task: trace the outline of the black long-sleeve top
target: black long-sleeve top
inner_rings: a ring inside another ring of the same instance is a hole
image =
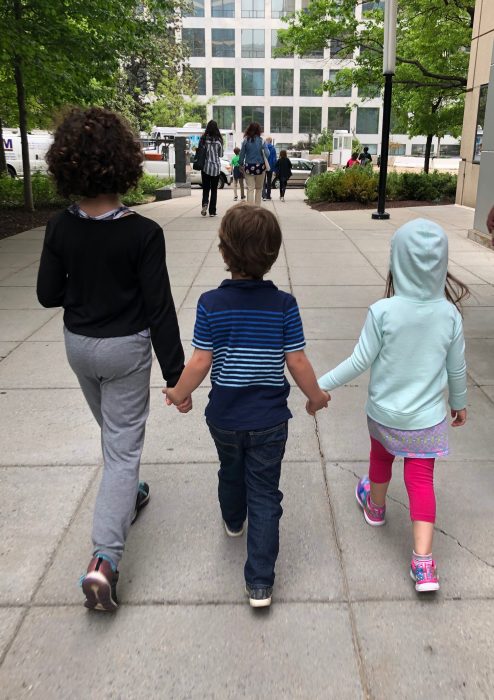
[[[152,341],[164,378],[169,386],[174,386],[180,377],[184,364],[184,354],[166,264],[165,243],[162,229],[154,221],[135,214],[108,221],[79,218],[65,210],[51,219],[47,225],[37,282],[38,301],[45,307],[64,307],[64,325],[73,333],[97,338],[120,337],[133,334],[150,328]]]

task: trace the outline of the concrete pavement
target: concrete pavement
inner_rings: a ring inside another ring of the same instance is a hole
[[[283,252],[269,277],[296,296],[301,308],[310,357],[318,374],[330,368],[352,349],[370,304],[382,295],[391,234],[397,225],[417,216],[429,216],[444,226],[450,239],[450,269],[469,285],[473,293],[465,314],[469,370],[469,424],[451,434],[452,455],[437,466],[438,519],[434,546],[443,588],[437,596],[417,598],[407,568],[411,545],[407,500],[399,461],[391,487],[388,525],[376,531],[365,525],[353,495],[357,477],[367,470],[368,440],[364,410],[367,376],[334,393],[330,409],[314,420],[304,413],[304,397],[294,388],[289,402],[294,414],[282,478],[284,515],[273,608],[259,613],[250,610],[242,591],[245,541],[225,538],[216,501],[216,454],[203,420],[209,380],[195,393],[195,410],[185,417],[162,405],[160,372],[154,363],[152,403],[141,474],[152,486],[152,502],[132,529],[121,569],[119,595],[122,605],[115,617],[86,612],[77,583],[90,555],[91,514],[101,466],[98,431],[64,356],[61,311],[40,309],[34,288],[43,230],[35,229],[0,242],[0,569],[0,698],[352,698],[490,698],[494,696],[494,476],[492,458],[494,415],[494,253],[466,239],[474,212],[457,206],[391,210],[390,222],[372,222],[369,211],[317,213],[304,205],[302,192],[289,190],[286,203],[265,203],[279,215],[284,236]],[[189,352],[198,295],[225,277],[215,235],[220,220],[199,217],[199,191],[190,197],[140,208],[165,228],[169,266],[185,349]],[[233,203],[231,190],[219,191],[220,213]]]

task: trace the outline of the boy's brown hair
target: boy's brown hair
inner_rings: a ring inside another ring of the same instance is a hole
[[[247,278],[260,279],[270,270],[278,256],[282,241],[281,229],[275,216],[269,211],[260,207],[244,203],[231,207],[225,214],[221,222],[219,233],[220,242],[218,246],[229,271]]]
[[[240,148],[236,147],[233,150],[236,156],[237,155],[240,153]]]
[[[130,126],[123,117],[106,109],[92,107],[87,109],[73,108],[66,114],[55,133],[53,143],[49,149],[46,158],[50,172],[55,179],[57,190],[62,196],[68,197],[73,196],[94,197],[101,194],[123,194],[136,185],[142,173],[143,154],[138,140]]]

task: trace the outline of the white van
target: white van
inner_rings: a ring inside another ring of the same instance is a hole
[[[53,140],[53,136],[49,131],[33,130],[28,136],[29,153],[31,172],[39,171],[46,172],[48,167],[45,158],[46,153],[50,146]],[[9,129],[3,128],[3,139],[8,171],[11,177],[19,177],[23,176],[23,170],[20,133],[18,129]]]

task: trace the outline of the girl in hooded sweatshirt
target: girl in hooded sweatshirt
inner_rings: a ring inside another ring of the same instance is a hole
[[[367,523],[372,526],[384,525],[387,493],[395,457],[404,457],[404,479],[409,498],[414,544],[410,572],[418,592],[439,590],[439,583],[435,562],[431,556],[436,509],[433,481],[435,458],[448,455],[448,419],[444,391],[447,385],[453,427],[463,426],[466,421],[466,371],[462,322],[459,304],[469,293],[468,288],[447,271],[448,239],[441,227],[427,219],[417,219],[406,224],[396,231],[391,241],[391,258],[385,298],[371,305],[359,340],[351,356],[319,379],[321,389],[329,391],[350,382],[370,367],[371,372],[366,409],[371,443],[369,475],[361,478],[356,486],[356,497]]]

